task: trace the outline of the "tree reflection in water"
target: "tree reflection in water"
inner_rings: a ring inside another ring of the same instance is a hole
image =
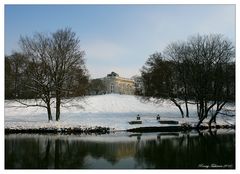
[[[73,135],[55,135],[21,134],[11,134],[5,136],[5,168],[9,169],[12,168],[63,168],[67,169],[94,168],[156,168],[161,169],[170,168],[198,168],[200,164],[209,165],[213,164],[222,165],[231,165],[232,168],[235,168],[235,133],[216,135],[210,134],[199,136],[200,135],[193,136],[189,134],[173,133],[168,134],[162,133],[155,134],[126,134],[123,139],[117,136],[110,141],[108,135],[102,136],[102,141],[96,140],[100,136],[94,135],[87,135],[91,136],[92,140],[85,139],[81,136]]]
[[[185,136],[179,137],[163,139],[159,138],[159,136],[157,140],[153,140],[147,141],[144,147],[138,150],[135,156],[136,159],[140,165],[145,165],[146,168],[159,168],[163,169],[170,168],[172,169],[177,168],[197,168],[202,164],[206,166],[210,166],[215,164],[221,167],[225,166],[235,168],[235,134],[224,134],[216,136],[207,135],[203,136],[191,136],[187,133]]]

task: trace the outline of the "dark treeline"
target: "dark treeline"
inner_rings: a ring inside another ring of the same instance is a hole
[[[32,81],[32,77],[36,70],[36,65],[32,65],[35,64],[27,57],[21,53],[17,52],[16,52],[9,56],[5,56],[5,99],[34,99],[41,96],[41,94],[30,88],[33,86]],[[70,78],[66,81],[65,81],[64,85],[66,89],[64,93],[64,97],[68,98],[71,97],[75,97],[88,94],[87,93],[88,86],[89,81],[87,76],[83,69],[74,69],[72,72],[71,78]],[[69,86],[71,85],[74,84],[76,88],[70,88]],[[53,98],[55,96],[54,92],[50,94]],[[41,67],[39,63],[39,67]]]
[[[35,97],[35,93],[33,93],[30,89],[26,88],[23,84],[27,84],[29,81],[30,80],[27,74],[28,70],[28,65],[29,67],[30,62],[23,54],[19,53],[13,53],[12,55],[8,56],[5,57],[5,99],[25,98],[33,98]]]
[[[216,121],[216,117],[227,102],[235,101],[235,64],[234,60],[235,52],[231,42],[226,39],[224,39],[222,35],[206,35],[202,36],[198,35],[191,38],[185,42],[176,42],[168,45],[163,54],[158,52],[151,55],[141,70],[145,92],[145,97],[152,97],[170,99],[178,108],[182,117],[189,117],[188,104],[195,104],[197,109],[199,119],[198,128],[204,119],[211,115],[209,125]]]

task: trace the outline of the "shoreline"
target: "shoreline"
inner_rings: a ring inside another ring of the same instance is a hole
[[[183,126],[173,126],[157,127],[142,127],[125,130],[128,132],[136,132],[140,133],[149,132],[185,132],[193,130],[203,130],[210,129],[208,130],[215,129],[234,129],[235,131],[235,125],[215,125],[217,126],[212,126],[211,128],[208,126],[200,126],[199,128],[195,127],[193,127],[187,126],[189,127]]]
[[[73,128],[37,128],[17,129],[5,128],[5,134],[19,133],[23,133],[36,134],[36,133],[43,134],[47,133],[54,134],[62,133],[63,134],[79,134],[86,133],[86,134],[90,133],[103,134],[110,133],[110,128],[106,127],[102,127],[86,128],[79,128],[75,127]]]
[[[119,131],[117,130],[112,130],[108,127],[104,127],[98,126],[99,127],[85,128],[76,127],[72,128],[35,128],[17,129],[5,128],[5,134],[26,133],[33,134],[37,133],[42,134],[49,134],[47,133],[54,134],[59,134],[57,133],[64,134],[83,134],[81,133],[89,134],[93,133],[98,134],[110,134],[108,133]],[[219,125],[213,126],[210,128],[207,126],[202,125],[198,128],[193,126],[161,126],[141,127],[133,128],[121,131],[142,133],[149,132],[185,132],[193,130],[203,130],[210,129],[208,130],[215,129],[235,129],[235,125]]]

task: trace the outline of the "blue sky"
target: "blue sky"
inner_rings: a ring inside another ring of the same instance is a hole
[[[20,35],[27,36],[31,36],[36,32],[40,32],[51,33],[61,28],[70,27],[77,35],[81,40],[80,44],[85,53],[86,64],[92,78],[102,77],[113,71],[124,77],[130,77],[139,73],[139,69],[143,66],[149,55],[157,51],[162,51],[169,43],[180,40],[185,40],[190,36],[196,34],[202,34],[219,33],[224,35],[235,43],[235,5],[5,5],[5,54],[8,55],[14,51],[19,51],[18,44]]]

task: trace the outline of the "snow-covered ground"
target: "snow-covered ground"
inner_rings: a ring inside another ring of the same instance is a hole
[[[5,128],[17,129],[34,128],[42,128],[55,127],[60,128],[79,127],[86,128],[98,126],[107,127],[116,130],[124,130],[137,127],[160,126],[168,126],[166,125],[160,125],[156,119],[157,114],[160,115],[162,120],[176,120],[182,123],[186,123],[195,124],[197,121],[195,106],[189,104],[190,118],[182,119],[179,110],[170,101],[166,100],[157,104],[150,102],[141,102],[137,97],[129,95],[107,94],[105,95],[89,96],[82,100],[75,98],[70,101],[65,103],[61,110],[61,117],[59,122],[54,121],[49,123],[47,119],[47,113],[45,108],[33,107],[26,107],[15,101],[5,100]],[[217,124],[235,124],[235,117],[220,115],[217,118]],[[137,113],[141,116],[142,124],[136,125],[131,125],[127,122],[136,120]],[[232,104],[225,107],[231,110],[235,110],[235,105]],[[34,101],[28,100],[29,104]],[[52,113],[54,118],[54,107]]]

